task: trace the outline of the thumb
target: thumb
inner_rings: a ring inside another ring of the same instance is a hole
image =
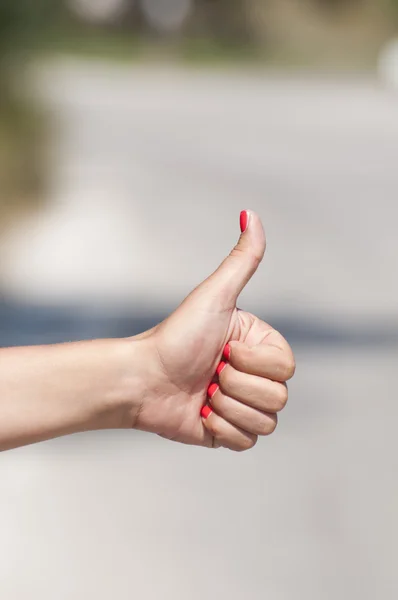
[[[266,246],[266,241],[264,231],[261,220],[257,214],[252,211],[241,211],[240,219],[241,235],[237,244],[213,275],[208,279],[208,285],[215,289],[216,293],[221,295],[224,301],[228,303],[235,303],[239,295],[256,271],[263,258]]]

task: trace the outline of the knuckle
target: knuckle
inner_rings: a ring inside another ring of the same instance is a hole
[[[240,259],[249,260],[253,267],[258,267],[262,260],[264,256],[264,252],[260,249],[253,249],[247,246],[243,247],[242,244],[237,244],[233,249],[229,255],[233,257],[237,257]]]
[[[247,451],[251,449],[256,445],[257,441],[257,436],[248,437],[244,436],[246,437],[242,437],[242,438],[236,446],[236,447],[235,451],[239,452],[243,452]]]
[[[259,424],[258,431],[259,429],[259,435],[264,436],[268,436],[272,434],[275,430],[277,426],[278,420],[277,422],[277,417],[276,415],[272,417],[270,415],[268,418],[264,418]]]
[[[296,364],[295,360],[293,356],[289,356],[285,361],[285,363],[283,369],[286,379],[287,380],[291,379],[294,375],[296,371]]]
[[[263,253],[259,251],[251,251],[250,254],[250,259],[253,267],[256,268],[259,266],[263,259]]]
[[[286,385],[279,385],[278,387],[278,391],[276,395],[276,400],[275,402],[277,411],[280,411],[284,409],[287,403],[288,399],[288,390]]]

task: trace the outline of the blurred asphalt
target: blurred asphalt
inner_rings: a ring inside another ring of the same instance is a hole
[[[397,597],[398,478],[397,405],[394,383],[398,356],[397,279],[398,99],[368,80],[334,80],[318,77],[123,68],[69,63],[41,70],[36,80],[56,122],[61,142],[51,153],[53,163],[52,204],[46,213],[22,225],[2,240],[0,324],[1,345],[133,334],[158,321],[223,258],[237,238],[237,215],[242,208],[253,208],[262,215],[268,235],[268,252],[262,269],[240,301],[269,320],[285,333],[297,353],[298,373],[291,385],[291,403],[281,418],[280,431],[245,456],[185,448],[143,434],[106,432],[68,438],[0,455],[0,589],[3,600],[131,599],[269,598],[273,600],[392,599]]]

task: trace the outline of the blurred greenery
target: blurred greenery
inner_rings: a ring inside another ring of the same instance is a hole
[[[26,57],[26,50],[34,36],[39,34],[54,15],[51,9],[57,8],[58,4],[48,0],[19,0],[15,2],[1,0],[0,7],[0,208],[2,212],[1,223],[5,222],[5,216],[27,205],[36,204],[40,198],[45,178],[44,149],[43,138],[45,134],[44,122],[38,109],[24,90],[24,65]]]
[[[211,63],[265,60],[270,64],[297,65],[303,60],[321,66],[335,54],[343,64],[360,64],[360,58],[375,56],[378,45],[391,33],[398,21],[398,0],[380,0],[376,3],[371,0],[303,0],[299,3],[295,0],[196,0],[194,12],[177,34],[169,35],[156,33],[145,20],[137,2],[133,3],[125,15],[106,24],[88,24],[67,9],[67,0],[0,0],[0,208],[15,206],[38,198],[45,181],[44,140],[46,135],[45,122],[41,117],[37,106],[29,100],[23,86],[24,64],[37,56],[56,56],[60,53],[124,60],[140,59],[155,56],[178,58],[196,63]]]

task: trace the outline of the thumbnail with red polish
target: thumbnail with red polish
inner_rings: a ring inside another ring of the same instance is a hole
[[[242,211],[240,214],[240,228],[242,233],[244,233],[246,231],[248,224],[248,215],[247,211]]]

